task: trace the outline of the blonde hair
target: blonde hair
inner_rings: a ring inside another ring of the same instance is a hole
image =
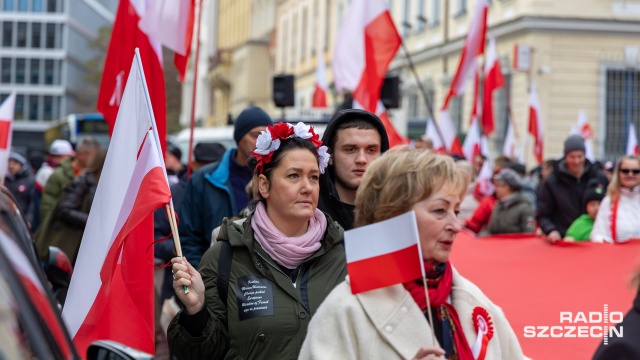
[[[621,186],[620,179],[620,170],[622,162],[626,160],[636,161],[640,166],[640,157],[629,155],[625,155],[617,161],[611,181],[607,189],[607,195],[612,199],[611,204],[613,204],[613,201],[617,199],[619,195]]]
[[[409,211],[413,205],[427,198],[441,189],[446,182],[451,192],[462,198],[469,183],[461,170],[455,166],[453,159],[446,155],[434,154],[429,152],[412,150],[404,152],[388,152],[370,164],[365,173],[356,194],[355,205],[355,227],[362,226],[385,220]]]

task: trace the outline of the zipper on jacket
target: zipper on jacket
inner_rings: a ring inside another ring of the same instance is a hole
[[[272,264],[260,254],[256,251],[253,252],[261,258],[268,264],[282,274],[287,278],[290,280],[292,279],[278,267]],[[296,283],[294,282],[292,282],[293,287],[296,288]]]

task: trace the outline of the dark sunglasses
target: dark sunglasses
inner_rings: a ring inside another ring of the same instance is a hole
[[[621,167],[620,172],[626,175],[629,175],[627,174],[632,173],[634,175],[639,175],[640,173],[640,169],[622,169]]]

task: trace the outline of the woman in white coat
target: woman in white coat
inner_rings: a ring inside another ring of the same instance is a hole
[[[321,306],[312,320],[300,355],[301,359],[421,359],[522,359],[523,355],[519,343],[502,310],[488,299],[479,288],[459,274],[448,261],[456,235],[462,228],[457,215],[467,184],[465,177],[450,157],[426,152],[388,152],[369,166],[358,189],[355,204],[355,227],[379,222],[413,210],[416,214],[423,260],[426,268],[431,308],[427,309],[426,297],[422,280],[382,288],[352,295],[348,279],[336,287]],[[427,319],[428,311],[433,314],[434,330]]]
[[[625,242],[632,239],[640,240],[640,158],[636,156],[624,156],[617,162],[612,179],[607,189],[607,194],[601,203],[598,211],[590,237],[591,241],[596,242],[603,242],[614,243]]]

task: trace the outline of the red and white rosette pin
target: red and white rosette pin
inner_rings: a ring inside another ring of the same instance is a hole
[[[475,307],[472,314],[474,329],[477,334],[476,340],[471,349],[473,355],[476,360],[483,360],[486,354],[488,343],[493,336],[494,332],[493,326],[490,315],[488,313],[484,308],[479,307]]]

